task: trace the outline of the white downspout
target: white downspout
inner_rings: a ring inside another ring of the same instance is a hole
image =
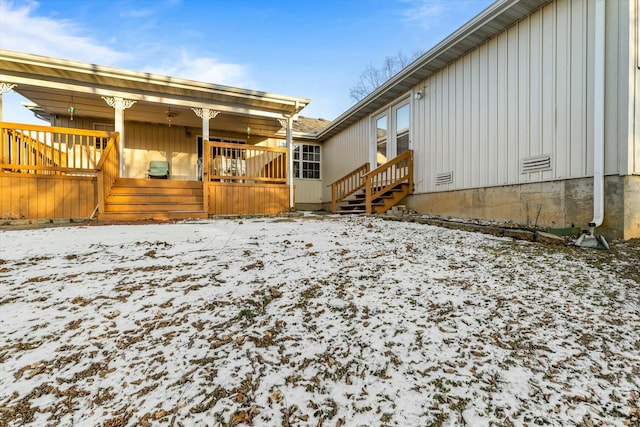
[[[594,154],[593,208],[593,219],[588,225],[589,229],[588,233],[584,233],[573,243],[577,246],[609,250],[609,246],[603,236],[594,234],[595,228],[601,225],[604,219],[604,161],[605,147],[604,143],[605,83],[605,18],[605,0],[595,0],[594,57],[594,115],[593,120]]]
[[[606,7],[605,0],[596,0],[595,7],[594,61],[594,121],[593,125],[594,139],[594,172],[593,195],[593,218],[589,225],[591,230],[601,225],[604,219],[604,153],[605,149],[604,140],[604,117],[605,95],[605,40],[606,18],[605,11]]]
[[[286,139],[288,154],[288,172],[289,198],[289,208],[291,212],[295,211],[294,189],[293,172],[293,146],[292,131],[293,117],[286,117]]]

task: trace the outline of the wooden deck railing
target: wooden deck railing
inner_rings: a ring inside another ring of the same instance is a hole
[[[95,174],[100,160],[109,143],[114,141],[116,133],[111,132],[86,130],[0,122],[0,171],[36,174],[61,174],[70,175]]]
[[[341,178],[330,184],[332,195],[332,210],[334,213],[337,209],[337,203],[338,203],[363,188],[365,184],[364,176],[370,171],[370,163],[365,163]]]
[[[98,194],[98,202],[99,212],[104,213],[105,211],[105,200],[110,195],[112,187],[119,175],[119,159],[117,147],[118,147],[118,136],[116,133],[115,138],[110,139],[102,154],[97,166]]]
[[[365,175],[366,213],[368,214],[372,213],[372,201],[399,186],[404,183],[409,184],[409,191],[413,192],[413,150],[408,150],[398,156],[370,172]]]
[[[204,180],[243,183],[264,183],[287,184],[287,150],[283,148],[277,148],[227,143],[207,142],[204,157],[204,168],[205,176]]]

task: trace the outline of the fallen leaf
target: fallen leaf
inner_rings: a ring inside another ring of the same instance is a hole
[[[278,390],[271,394],[268,399],[269,403],[277,403],[281,401],[282,401],[283,397],[281,391]]]
[[[278,289],[274,287],[270,287],[272,288],[269,288],[269,292],[273,299],[274,298],[278,298],[282,297],[283,293]]]

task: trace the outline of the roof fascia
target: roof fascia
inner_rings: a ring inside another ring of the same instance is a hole
[[[108,89],[84,85],[23,77],[8,74],[0,73],[0,80],[7,81],[21,85],[27,85],[74,92],[109,97],[121,97],[121,98],[152,103],[172,105],[190,108],[207,108],[233,114],[257,116],[271,118],[283,118],[283,112],[244,107],[221,103],[209,102],[197,99],[190,99],[177,97],[168,95],[162,96],[154,94],[134,92],[114,89]]]
[[[87,63],[18,52],[0,49],[0,60],[46,68],[63,70],[72,73],[87,74],[139,83],[149,84],[186,90],[200,91],[209,94],[216,94],[243,98],[249,100],[274,103],[293,108],[285,108],[295,114],[299,113],[311,101],[306,98],[294,97],[221,85],[212,84],[198,81],[123,69]]]

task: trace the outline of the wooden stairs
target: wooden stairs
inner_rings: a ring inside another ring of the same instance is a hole
[[[332,212],[346,214],[382,214],[397,204],[403,199],[414,192],[413,171],[413,150],[407,150],[388,162],[371,171],[369,163],[363,164],[331,184],[332,204]]]
[[[380,214],[384,213],[392,207],[396,205],[406,196],[412,193],[412,189],[410,189],[409,183],[405,182],[396,187],[385,192],[372,200],[372,209],[373,213]],[[361,189],[350,198],[344,200],[338,204],[338,209],[335,213],[344,214],[366,214],[366,198],[365,189]]]
[[[104,212],[98,212],[98,221],[164,220],[207,218],[207,214],[204,210],[203,199],[203,184],[199,181],[190,181],[147,179],[117,178],[109,195],[105,198]]]

